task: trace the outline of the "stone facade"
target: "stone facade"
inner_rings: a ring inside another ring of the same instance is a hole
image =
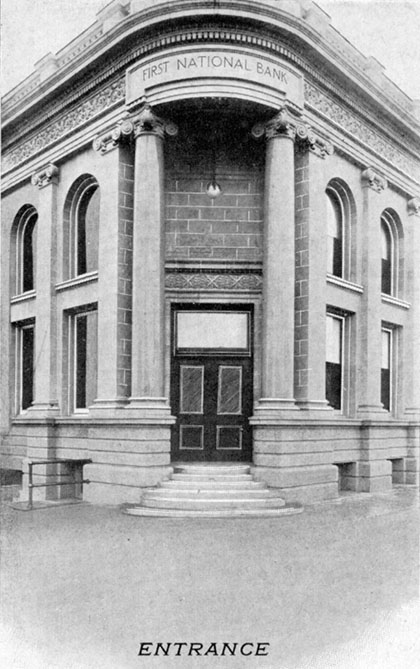
[[[27,472],[27,460],[88,458],[86,500],[111,503],[138,501],[145,487],[157,484],[172,470],[171,436],[178,419],[171,399],[176,349],[175,313],[181,309],[251,313],[252,402],[252,460],[254,476],[277,488],[288,502],[335,498],[342,490],[362,492],[387,491],[394,484],[418,484],[420,415],[420,123],[416,106],[331,27],[327,15],[314,5],[293,0],[254,2],[226,0],[215,9],[200,0],[173,2],[162,28],[159,2],[113,3],[98,15],[98,22],[70,46],[37,64],[37,71],[3,100],[4,148],[3,177],[1,348],[4,389],[1,398],[1,467]],[[39,467],[34,482],[68,481],[66,468]],[[38,488],[37,496],[67,495],[69,488]]]

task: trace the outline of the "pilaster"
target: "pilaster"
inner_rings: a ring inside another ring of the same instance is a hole
[[[328,141],[316,136],[312,130],[308,129],[307,133],[302,132],[297,145],[295,179],[296,205],[295,271],[295,362],[294,393],[298,406],[308,412],[332,411],[325,398],[326,323],[325,278],[327,265],[326,202],[324,169],[325,159],[333,153],[333,147]]]
[[[57,166],[50,163],[32,176],[32,185],[39,189],[37,235],[37,248],[43,250],[36,255],[36,288],[37,292],[36,305],[35,348],[36,371],[34,377],[34,401],[28,412],[32,418],[47,418],[57,416],[59,409],[57,386],[57,362],[56,358],[57,318],[55,300],[56,266],[57,258],[57,187],[59,176],[59,170]]]
[[[362,307],[360,317],[358,321],[359,356],[358,416],[366,420],[383,417],[385,412],[380,400],[381,360],[381,229],[380,218],[384,205],[381,194],[387,186],[386,180],[372,168],[368,168],[361,173],[363,195],[362,226],[362,281],[364,288]]]
[[[97,398],[90,410],[93,414],[104,416],[112,416],[127,404],[130,393],[131,379],[131,336],[132,290],[133,197],[134,175],[133,150],[131,143],[135,126],[128,119],[94,139],[93,148],[101,154],[108,175],[107,188],[101,190],[98,273],[98,385]]]
[[[406,269],[407,285],[407,300],[410,304],[409,321],[407,325],[407,331],[405,351],[404,368],[406,408],[405,413],[412,421],[420,421],[420,309],[420,198],[414,197],[407,202],[407,217],[405,226],[406,234],[405,243],[409,252],[405,254],[407,265]]]

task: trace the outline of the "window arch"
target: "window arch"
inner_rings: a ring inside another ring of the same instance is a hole
[[[381,231],[381,290],[382,294],[393,296],[397,296],[402,290],[402,229],[400,221],[396,213],[387,208],[382,214],[380,219]]]
[[[31,205],[25,205],[19,212],[15,220],[12,235],[12,246],[14,243],[16,260],[15,269],[15,279],[12,283],[16,294],[21,294],[35,289],[36,277],[36,251],[37,225],[38,215],[36,209]]]
[[[355,281],[355,250],[352,246],[356,236],[352,233],[352,229],[355,224],[355,205],[353,197],[348,187],[341,179],[335,178],[329,182],[326,191],[326,217],[327,239],[327,273],[336,277]]]
[[[75,277],[97,270],[98,266],[99,213],[100,201],[100,193],[99,186],[95,178],[90,175],[82,175],[71,187],[66,200],[64,212],[64,249],[65,253],[64,264],[68,278]]]

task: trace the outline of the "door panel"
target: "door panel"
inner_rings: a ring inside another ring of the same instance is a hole
[[[177,417],[177,423],[173,430],[172,449],[173,460],[194,461],[251,461],[251,429],[248,422],[252,411],[252,357],[241,357],[213,356],[208,354],[202,357],[196,356],[187,357],[174,355],[172,367],[171,402],[173,412]]]

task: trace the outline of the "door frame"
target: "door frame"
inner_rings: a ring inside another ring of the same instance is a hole
[[[235,360],[246,359],[250,362],[251,398],[250,403],[252,408],[254,396],[254,302],[199,302],[172,302],[170,306],[170,356],[169,395],[172,406],[173,390],[173,382],[176,377],[175,366],[179,364],[181,358],[185,364],[187,358],[192,363],[200,358]],[[248,334],[247,350],[239,349],[192,349],[177,351],[176,345],[177,341],[177,321],[176,314],[181,311],[197,311],[234,312],[245,312],[248,316]],[[178,415],[172,408],[172,413],[177,419],[177,424],[172,427],[171,444],[171,460],[182,461],[174,456],[173,440],[178,431]],[[246,461],[252,461],[252,427],[248,423],[249,437],[249,456]],[[224,459],[212,460],[200,458],[195,459],[186,455],[186,460],[200,462],[220,462]],[[247,418],[251,418],[252,410]],[[245,461],[239,457],[237,461]]]

